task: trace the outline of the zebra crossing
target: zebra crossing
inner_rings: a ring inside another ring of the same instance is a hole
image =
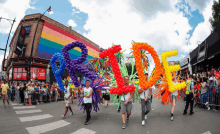
[[[10,102],[12,106],[15,111],[15,113],[20,116],[18,118],[20,119],[21,123],[35,122],[37,124],[38,122],[36,121],[41,121],[41,123],[35,126],[29,126],[25,128],[30,134],[39,134],[49,132],[53,132],[58,129],[60,128],[69,126],[71,123],[64,120],[60,119],[56,121],[52,121],[48,122],[48,120],[53,118],[55,117],[47,113],[44,113],[43,115],[43,111],[35,106],[19,106],[18,104]],[[82,128],[72,133],[70,134],[95,134],[96,132],[85,128]],[[43,124],[42,121],[44,122]]]

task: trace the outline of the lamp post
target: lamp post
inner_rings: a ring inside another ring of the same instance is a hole
[[[51,10],[51,6],[42,14],[41,14],[37,23],[36,30],[35,28],[35,33],[33,39],[31,49],[31,53],[29,59],[30,57],[30,62],[29,67],[27,73],[28,71],[28,76],[29,76],[27,80],[29,80],[31,76],[30,73],[30,69],[32,62],[31,64],[33,50],[34,43],[37,30],[39,23],[42,17],[42,15],[43,17],[46,12],[50,12]]]
[[[10,35],[11,31],[15,21],[15,19],[13,20],[5,18],[0,17],[0,22],[2,18],[3,19],[4,19],[10,22],[11,24],[11,28],[9,33],[8,38],[7,40],[5,49],[0,49],[1,50],[5,51],[4,56],[3,63],[2,67],[4,72],[5,61],[5,57],[7,49],[7,47]],[[13,22],[11,23],[10,21],[11,21]]]

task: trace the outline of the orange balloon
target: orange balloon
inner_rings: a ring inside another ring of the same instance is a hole
[[[159,57],[153,47],[152,47],[146,43],[134,43],[132,47],[135,60],[137,73],[138,73],[139,83],[140,87],[143,87],[141,88],[146,89],[153,86],[159,78],[161,73],[161,65]],[[150,81],[148,83],[145,79],[145,75],[143,71],[143,68],[141,58],[141,53],[140,49],[143,49],[149,52],[153,58],[155,63],[155,70],[154,75]]]

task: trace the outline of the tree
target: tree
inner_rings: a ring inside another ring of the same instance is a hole
[[[214,0],[214,3],[212,7],[212,17],[210,17],[209,22],[210,20],[212,31],[212,32],[216,30],[216,29],[220,23],[220,0],[218,0],[218,2]]]

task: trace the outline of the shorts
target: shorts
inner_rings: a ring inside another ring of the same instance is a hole
[[[122,113],[131,113],[132,107],[132,101],[128,102],[127,106],[126,104],[125,106],[124,101],[121,101],[121,109]]]
[[[2,99],[8,99],[8,95],[6,94],[2,94]]]
[[[65,97],[65,99],[66,107],[72,107],[70,105],[70,101],[68,99],[67,101]]]
[[[177,101],[177,96],[175,95],[171,95],[171,99],[173,102],[173,100]]]
[[[104,99],[109,101],[110,99],[110,95],[106,94],[105,93]]]

